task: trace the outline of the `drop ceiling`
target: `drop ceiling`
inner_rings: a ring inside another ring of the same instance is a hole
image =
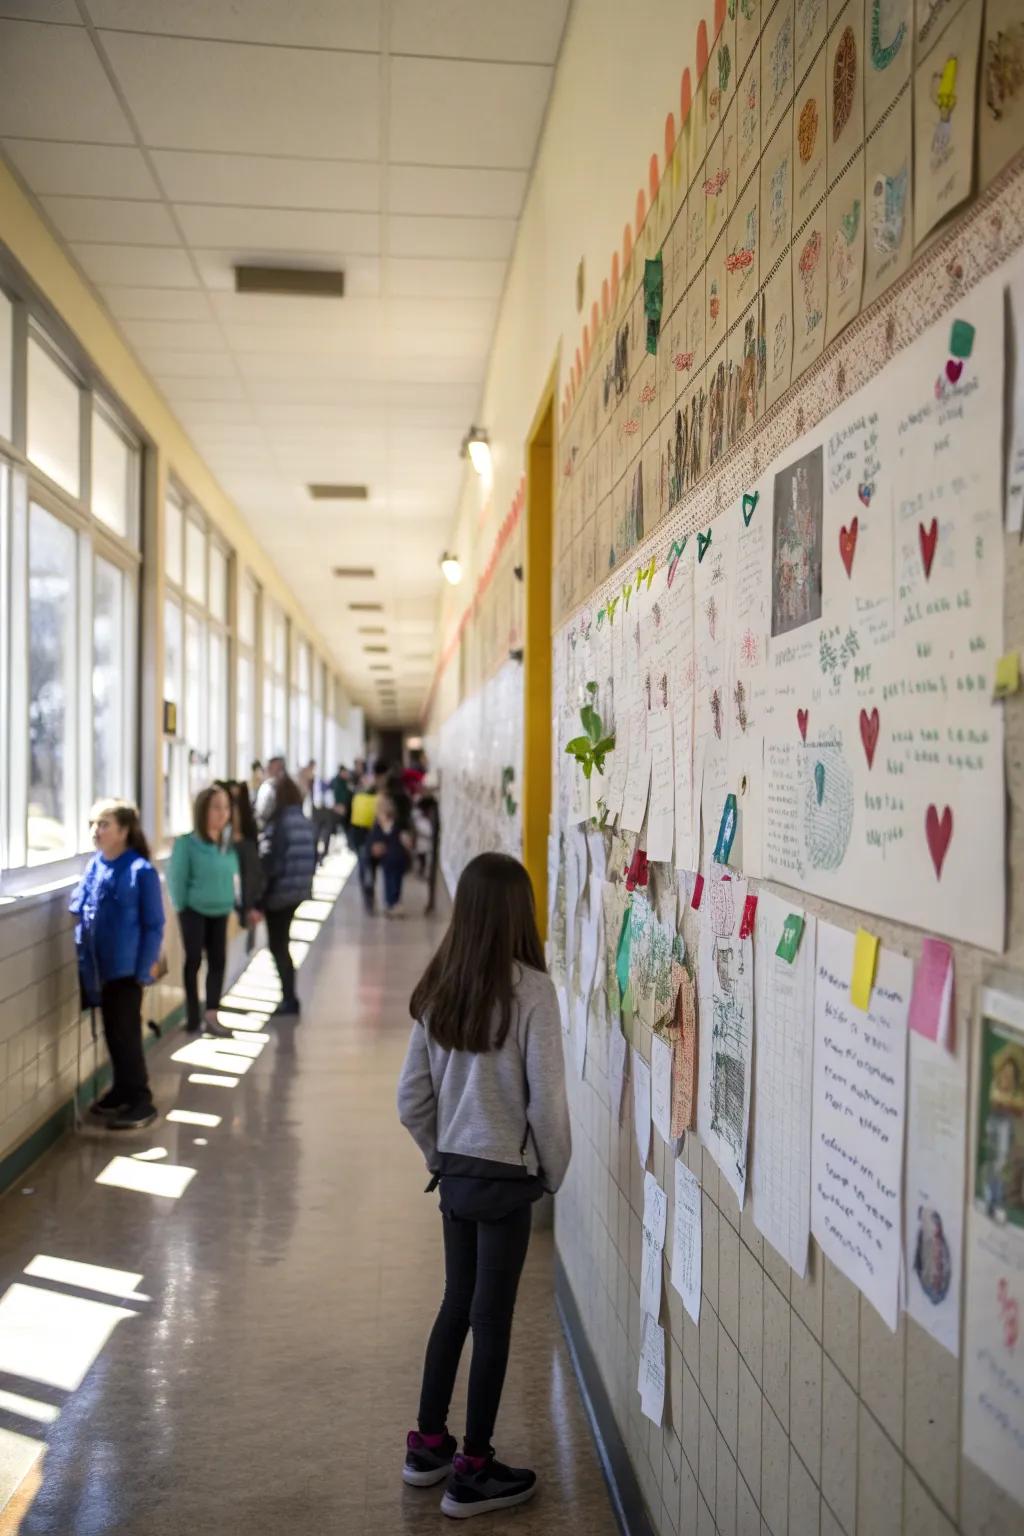
[[[463,469],[459,445],[476,412],[504,279],[549,94],[569,0],[158,0],[0,0],[0,147],[324,636],[353,697],[380,721],[416,719],[432,675],[442,551],[451,528]],[[343,300],[238,295],[233,290],[236,264],[343,267],[347,293]],[[366,501],[314,502],[307,487],[321,482],[367,485]],[[335,567],[372,567],[374,577],[335,578]],[[379,678],[397,683],[394,705],[380,703]],[[393,673],[380,674],[381,654],[366,644],[386,644]],[[369,621],[385,635],[359,633]]]

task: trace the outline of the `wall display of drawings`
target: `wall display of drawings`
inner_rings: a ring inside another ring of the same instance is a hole
[[[973,193],[988,185],[1024,146],[1024,21],[1014,0],[957,0],[915,7],[914,0],[764,1],[752,22],[733,4],[716,8],[717,35],[696,90],[684,83],[681,129],[666,125],[665,166],[652,172],[650,207],[641,196],[634,228],[593,313],[563,397],[555,607],[564,617],[710,474],[727,453],[860,313],[909,270],[919,245]],[[660,260],[660,307],[653,321],[646,304],[645,262]]]
[[[451,894],[466,863],[480,852],[495,850],[520,855],[522,838],[520,800],[522,740],[517,722],[522,718],[522,664],[508,661],[446,720],[440,732],[439,753],[441,764],[441,869]]]

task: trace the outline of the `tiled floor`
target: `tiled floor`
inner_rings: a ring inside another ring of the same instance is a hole
[[[217,1126],[161,1122],[129,1145],[106,1135],[67,1141],[0,1203],[0,1410],[0,1476],[45,1435],[46,1452],[0,1522],[0,1536],[282,1536],[387,1536],[447,1527],[438,1511],[439,1492],[405,1490],[398,1477],[405,1429],[414,1417],[422,1346],[439,1296],[440,1244],[435,1199],[424,1196],[420,1157],[395,1120],[394,1088],[406,1038],[408,994],[442,927],[417,915],[400,924],[365,918],[350,885],[310,954],[299,984],[307,1005],[301,1025],[269,1024],[266,1047],[233,1088],[187,1081],[204,1064],[172,1062],[180,1035],[153,1060],[159,1105],[222,1117]],[[497,1442],[500,1454],[538,1468],[543,1490],[531,1507],[479,1522],[489,1532],[609,1535],[616,1529],[553,1308],[550,1232],[536,1233],[524,1279]],[[113,1157],[165,1148],[165,1158],[129,1164],[131,1177],[172,1176],[175,1166],[197,1170],[180,1199],[94,1182]],[[128,1272],[123,1282],[88,1271],[23,1272],[36,1255]],[[37,1423],[5,1391],[29,1399],[31,1412],[56,1415],[49,1425]],[[409,906],[420,909],[422,887],[412,887]],[[214,1077],[231,1062],[206,1063]]]

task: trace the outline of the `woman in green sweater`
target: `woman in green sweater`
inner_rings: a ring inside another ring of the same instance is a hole
[[[185,953],[184,976],[188,1032],[230,1037],[232,1032],[219,1023],[217,1015],[223,984],[226,959],[226,934],[228,917],[235,906],[239,866],[236,851],[224,841],[224,832],[232,816],[229,796],[223,788],[213,784],[200,792],[194,803],[194,832],[176,839],[167,872],[167,883],[171,901],[178,914]],[[200,1015],[198,973],[205,952],[207,963],[205,1020]]]

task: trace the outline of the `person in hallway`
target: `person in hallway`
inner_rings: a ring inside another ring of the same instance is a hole
[[[266,776],[260,760],[252,760],[247,788],[251,802],[254,803]]]
[[[352,801],[350,815],[350,845],[358,858],[358,875],[366,912],[373,913],[375,906],[376,866],[370,847],[370,837],[376,817],[377,793],[377,781],[375,776],[365,772],[358,783]]]
[[[330,787],[335,830],[343,834],[351,847],[351,843],[349,835],[351,806],[354,792],[351,772],[343,765],[339,765]]]
[[[427,771],[425,756],[422,749],[415,748],[410,750],[408,763],[402,772],[403,784],[407,793],[415,799],[420,792]]]
[[[487,852],[470,861],[459,880],[450,927],[411,997],[412,1032],[398,1088],[398,1114],[421,1150],[440,1196],[446,1273],[444,1297],[426,1348],[417,1429],[409,1432],[403,1478],[411,1486],[430,1486],[449,1478],[440,1509],[461,1518],[524,1503],[535,1492],[536,1474],[499,1463],[491,1444],[507,1365],[516,1292],[530,1239],[532,1202],[560,1186],[569,1165],[571,1142],[559,1008],[554,987],[547,975],[529,875],[517,859]],[[448,1430],[447,1417],[463,1345],[470,1328],[473,1335],[465,1438],[461,1454]]]
[[[407,808],[401,804],[403,796],[389,791],[377,797],[376,817],[370,835],[370,855],[382,869],[386,912],[389,917],[404,915],[401,905],[402,889],[404,878],[409,869],[415,841],[411,818],[411,805]]]
[[[286,759],[284,753],[276,753],[267,762],[265,776],[257,791],[254,807],[257,824],[260,830],[266,827],[274,813],[274,807],[278,782],[287,774]]]
[[[185,953],[184,974],[188,1033],[202,1032],[229,1039],[233,1033],[217,1020],[224,979],[228,917],[236,905],[236,887],[239,877],[239,860],[228,831],[233,808],[227,790],[215,783],[200,791],[194,803],[193,832],[175,840],[167,870],[167,883],[171,901],[178,914]],[[201,1016],[197,976],[205,953],[206,961],[206,1014]]]
[[[69,908],[77,917],[75,935],[82,999],[87,1006],[99,1006],[112,1070],[112,1087],[91,1106],[91,1114],[114,1130],[141,1129],[156,1120],[142,1040],[142,1000],[144,987],[157,978],[165,921],[159,876],[153,866],[136,807],[121,800],[106,800],[95,805],[90,818],[95,851],[73,896]]]
[[[231,841],[239,863],[239,885],[237,909],[241,924],[246,931],[246,952],[251,953],[255,947],[256,930],[262,915],[261,906],[265,883],[259,848],[259,835],[247,785],[241,781],[231,781],[227,786],[232,806]]]
[[[298,1016],[300,1004],[296,994],[295,969],[290,953],[289,942],[291,924],[299,905],[311,897],[313,878],[317,862],[316,840],[312,825],[302,810],[302,790],[287,774],[278,781],[274,815],[261,836],[261,856],[266,882],[263,900],[270,949],[281,981],[282,999],[274,1013],[279,1016]]]

